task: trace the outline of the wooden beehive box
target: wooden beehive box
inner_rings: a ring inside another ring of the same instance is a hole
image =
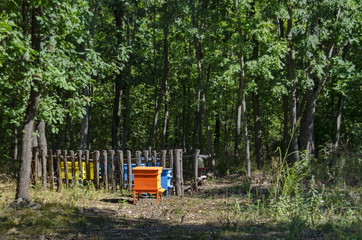
[[[136,167],[133,169],[134,177],[134,190],[147,192],[148,191],[154,191],[158,190],[162,188],[161,183],[161,179],[162,167]]]

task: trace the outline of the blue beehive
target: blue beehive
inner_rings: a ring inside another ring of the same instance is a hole
[[[167,198],[169,196],[171,192],[173,187],[172,182],[172,168],[163,168],[161,176],[161,185],[163,189],[166,189],[166,194]]]
[[[128,179],[128,164],[125,163],[124,166],[124,176],[123,174],[124,178],[124,181],[127,181]],[[132,165],[132,168],[136,167],[136,165],[134,162]],[[141,166],[143,167],[146,165],[143,163],[141,163]],[[132,181],[134,180],[134,176],[132,173]]]

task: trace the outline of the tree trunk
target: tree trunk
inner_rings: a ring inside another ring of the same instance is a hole
[[[90,106],[88,103],[85,107],[85,112],[86,112],[83,118],[81,126],[81,131],[80,150],[88,150],[89,148],[89,131],[90,113]],[[89,98],[90,94],[90,86],[88,85],[84,87],[83,91],[83,95],[87,98]]]
[[[254,141],[256,160],[257,164],[257,168],[260,169],[264,166],[263,160],[262,139],[262,133],[260,120],[261,118],[260,114],[259,93],[255,90],[252,94],[253,119],[254,121]],[[259,50],[259,43],[254,36],[253,41],[254,45],[253,50],[253,58],[256,62],[258,60]],[[257,77],[255,78],[255,82],[258,86],[260,84]],[[252,15],[254,15],[254,11],[252,11]],[[253,3],[253,7],[254,9],[254,5]]]
[[[124,129],[122,137],[122,150],[125,151],[128,149],[127,146],[127,141],[130,134],[129,132],[130,128],[130,120],[131,108],[132,108],[130,96],[131,92],[131,87],[132,86],[128,85],[125,90],[125,99],[126,103],[124,104],[126,105],[125,114],[124,125]]]
[[[287,60],[287,79],[292,85],[290,89],[290,108],[289,115],[290,113],[291,131],[291,137],[289,150],[290,158],[291,162],[296,162],[300,160],[298,142],[298,134],[297,121],[298,123],[297,114],[297,85],[295,77],[295,63],[296,59],[292,33],[293,23],[293,9],[291,5],[288,8],[289,17],[287,25],[287,39],[289,43],[289,50]]]
[[[241,121],[243,124],[243,130],[245,149],[245,159],[247,171],[247,176],[251,178],[251,169],[250,150],[250,146],[248,132],[248,124],[246,110],[246,95],[245,88],[246,82],[244,72],[244,55],[241,47],[238,58],[240,67],[239,78],[239,97],[238,104],[237,127],[236,140],[240,142],[241,130]],[[235,3],[237,14],[238,25],[237,29],[239,36],[244,38],[245,41],[246,37],[247,36],[243,36],[241,24],[241,16],[239,6],[239,2],[240,1],[236,0]],[[237,153],[239,150],[239,145],[237,145]]]
[[[339,94],[338,101],[338,109],[335,122],[334,137],[333,150],[335,153],[338,149],[339,148],[340,134],[342,119],[342,112],[344,104],[344,96],[341,94]]]
[[[254,128],[254,137],[255,151],[257,164],[257,168],[260,169],[262,168],[264,164],[262,142],[262,133],[260,119],[260,113],[259,94],[257,93],[253,93],[252,96],[253,104],[253,108]]]
[[[112,146],[113,150],[118,150],[120,145],[120,131],[121,111],[122,101],[124,86],[124,80],[121,72],[116,76],[115,89],[114,102],[113,106],[112,129]],[[124,36],[125,19],[124,18],[125,14],[124,10],[124,6],[115,6],[114,15],[116,25],[117,29],[117,43],[120,45],[124,44],[125,39]]]
[[[16,199],[22,198],[21,199],[30,201],[31,200],[29,192],[29,188],[31,171],[31,163],[33,154],[32,154],[34,126],[37,107],[39,103],[40,97],[40,92],[36,90],[32,87],[29,100],[28,100],[25,118],[23,130],[22,144],[21,153],[21,160],[17,186]]]
[[[167,1],[163,6],[164,10],[163,11],[165,16],[164,23],[164,39],[163,43],[164,57],[163,80],[164,87],[165,93],[164,91],[165,97],[165,104],[164,121],[162,135],[162,144],[161,142],[162,149],[166,149],[168,144],[167,141],[168,132],[169,110],[169,93],[168,78],[170,69],[169,64],[169,44],[168,39],[169,31],[168,16]]]
[[[315,148],[314,147],[314,120],[316,104],[316,94],[313,88],[307,91],[307,103],[305,108],[304,111],[301,124],[300,137],[300,151],[306,151],[306,155],[309,156],[309,155],[314,153]]]
[[[30,95],[25,113],[25,117],[24,121],[22,142],[21,155],[21,160],[17,186],[16,197],[14,198],[29,201],[31,200],[29,192],[29,188],[31,171],[32,149],[32,143],[35,123],[35,119],[38,105],[40,100],[41,93],[40,92],[39,78],[41,78],[40,74],[37,73],[33,75],[33,81],[31,86]],[[36,8],[32,9],[32,24],[31,35],[32,47],[34,50],[39,52],[41,49],[40,24],[37,17],[42,15],[41,6]],[[35,64],[40,65],[39,58],[35,60]],[[26,15],[29,13],[23,9],[23,14]],[[25,3],[28,1],[24,1],[24,5]],[[24,25],[28,25],[25,22]]]
[[[116,151],[117,150],[119,149],[120,133],[121,110],[121,103],[123,95],[123,86],[121,74],[118,74],[115,86],[115,92],[113,109],[112,128],[112,149]]]

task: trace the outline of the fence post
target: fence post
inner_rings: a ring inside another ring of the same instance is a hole
[[[82,158],[83,152],[82,150],[78,150],[77,152],[78,158],[78,166],[80,181],[80,182],[83,186],[83,178],[84,174],[83,165]]]
[[[148,164],[149,158],[148,160],[149,156],[149,151],[148,150],[144,150],[143,152],[145,160],[145,166],[148,166]]]
[[[141,151],[136,151],[136,164],[137,166],[141,166]]]
[[[157,151],[155,150],[152,151],[152,156],[153,166],[157,166]]]
[[[42,168],[42,181],[43,189],[46,189],[47,187],[47,152],[43,150],[41,152]]]
[[[65,180],[66,188],[69,188],[69,179],[68,170],[67,155],[67,150],[63,150],[62,153],[63,160],[64,166]]]
[[[53,151],[51,150],[49,150],[48,159],[48,170],[50,181],[50,189],[54,189],[54,173],[53,156]]]
[[[114,158],[115,152],[114,150],[110,150],[109,152],[110,156],[110,160],[111,168],[110,175],[111,179],[112,191],[116,191],[116,187],[115,174],[115,167]]]
[[[174,166],[174,151],[173,150],[169,150],[169,158],[170,156],[169,163],[169,168],[172,168],[173,170]]]
[[[161,166],[164,168],[166,168],[166,155],[167,151],[165,150],[161,150]]]
[[[34,169],[33,174],[34,178],[33,179],[34,185],[37,185],[38,184],[39,168],[39,149],[37,147],[33,147],[33,153]]]
[[[74,151],[72,150],[69,151],[71,161],[72,173],[72,184],[74,185],[76,178],[76,171],[75,162],[75,158]]]
[[[201,150],[197,149],[195,150],[194,161],[194,176],[195,180],[194,178],[195,182],[195,191],[198,191],[198,158],[200,151]]]
[[[61,150],[57,150],[56,152],[57,158],[56,157],[57,161],[56,159],[57,165],[57,175],[58,179],[56,180],[58,180],[57,187],[57,191],[61,191],[62,189],[62,182],[61,165]]]
[[[98,151],[94,151],[93,163],[94,171],[94,182],[96,189],[99,189],[100,185],[99,174],[99,162],[100,152]]]
[[[132,191],[132,160],[131,151],[129,150],[127,150],[127,158],[128,174],[128,187],[129,191]]]
[[[91,180],[91,175],[90,160],[89,158],[90,154],[89,150],[85,150],[85,158],[86,174],[86,178],[87,180]],[[94,168],[94,162],[93,164],[93,170]]]
[[[102,151],[103,165],[103,174],[102,179],[103,177],[103,184],[106,191],[108,188],[108,162],[107,151],[105,150]]]
[[[118,165],[119,177],[119,181],[120,191],[124,186],[124,162],[123,151],[119,150],[117,150],[117,159]]]
[[[175,149],[175,175],[176,195],[179,196],[183,196],[182,190],[181,175],[181,168],[180,153],[180,149]]]

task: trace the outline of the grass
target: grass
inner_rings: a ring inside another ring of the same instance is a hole
[[[61,192],[43,190],[39,187],[32,187],[31,192],[34,201],[42,205],[41,209],[13,209],[8,207],[15,195],[15,182],[8,179],[0,181],[0,239],[114,239],[220,239],[362,239],[362,226],[361,197],[362,189],[359,185],[349,186],[345,184],[324,184],[313,177],[314,167],[302,162],[292,166],[283,165],[286,171],[281,172],[277,179],[266,187],[251,180],[238,175],[213,178],[202,186],[200,192],[183,198],[171,197],[157,206],[152,199],[143,199],[137,206],[131,203],[131,195],[128,191],[114,193],[103,191],[96,191],[90,186],[85,187],[77,185],[70,189],[65,189]]]

